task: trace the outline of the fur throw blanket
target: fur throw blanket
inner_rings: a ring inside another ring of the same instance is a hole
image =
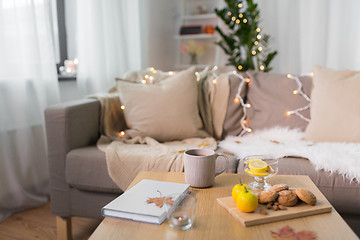
[[[356,179],[360,183],[360,143],[326,142],[318,142],[316,143],[304,140],[305,133],[298,129],[292,129],[277,127],[274,128],[257,131],[242,137],[234,136],[229,136],[218,144],[228,151],[232,152],[240,158],[251,155],[270,155],[277,158],[293,156],[307,158],[312,163],[316,170],[323,170],[340,174],[352,180]]]

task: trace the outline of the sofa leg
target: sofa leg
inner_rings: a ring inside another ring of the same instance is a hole
[[[72,238],[71,218],[71,217],[66,218],[62,218],[58,216],[56,216],[57,234],[57,239],[60,240],[71,240]]]

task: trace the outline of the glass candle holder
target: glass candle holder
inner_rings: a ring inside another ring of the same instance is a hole
[[[193,224],[194,220],[194,216],[196,204],[196,199],[194,196],[187,194],[173,194],[168,196],[164,199],[170,198],[175,201],[174,205],[169,203],[164,200],[164,204],[166,208],[167,214],[167,219],[170,226],[171,227],[178,230],[187,230],[191,228]]]

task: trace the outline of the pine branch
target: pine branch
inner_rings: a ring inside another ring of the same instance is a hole
[[[228,61],[227,65],[231,64],[242,71],[250,69],[267,71],[271,71],[270,64],[272,60],[273,60],[277,53],[276,51],[268,53],[268,43],[270,36],[265,34],[261,34],[258,32],[260,19],[260,12],[257,4],[252,0],[224,0],[227,6],[222,9],[215,9],[216,15],[229,27],[229,33],[225,34],[219,26],[216,26],[216,30],[222,39],[216,44],[223,49],[228,56]],[[257,39],[258,35],[262,35],[260,39]],[[263,49],[259,49],[260,46]]]

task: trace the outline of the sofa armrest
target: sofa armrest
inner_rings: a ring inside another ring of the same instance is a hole
[[[69,206],[67,206],[69,199],[69,187],[66,182],[65,176],[65,162],[67,153],[73,149],[90,145],[94,145],[99,137],[100,115],[100,102],[95,99],[82,99],[80,100],[64,103],[50,107],[45,110],[45,121],[47,148],[47,156],[49,164],[51,190],[50,192],[52,200],[51,204],[53,213],[63,217],[67,217],[69,213]]]

